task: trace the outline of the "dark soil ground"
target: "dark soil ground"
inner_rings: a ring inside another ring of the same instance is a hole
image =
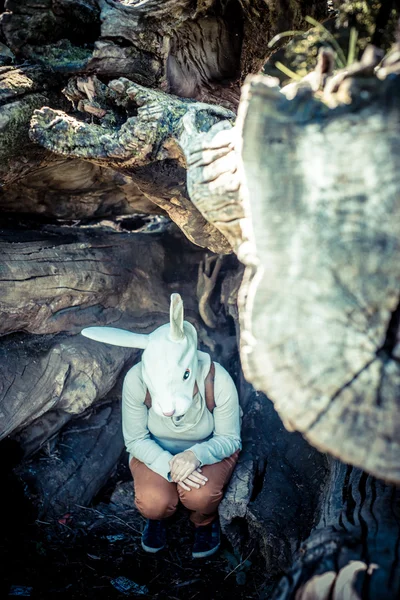
[[[3,532],[0,553],[1,573],[0,598],[12,598],[24,591],[33,600],[96,600],[125,598],[188,599],[265,599],[271,596],[272,583],[268,583],[263,561],[254,547],[242,556],[224,540],[219,553],[208,560],[196,561],[190,557],[193,534],[186,510],[182,506],[168,524],[168,548],[157,555],[150,555],[141,550],[140,539],[144,520],[133,506],[133,492],[127,469],[122,466],[92,507],[74,506],[67,515],[61,515],[54,519],[34,520],[34,516],[22,490],[12,480],[4,482],[6,505],[3,514]]]

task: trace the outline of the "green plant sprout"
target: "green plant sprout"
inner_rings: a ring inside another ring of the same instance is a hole
[[[355,27],[350,28],[348,51],[346,56],[344,51],[334,36],[325,26],[314,19],[313,17],[308,16],[304,19],[312,26],[314,30],[318,31],[321,35],[320,39],[329,43],[335,51],[335,60],[337,69],[343,69],[347,67],[357,60],[357,54],[358,32]],[[271,48],[283,38],[299,35],[305,35],[309,32],[298,30],[291,30],[282,32],[274,36],[267,45]],[[303,76],[297,73],[279,61],[276,61],[274,66],[292,80],[296,81],[300,81]]]
[[[224,550],[223,555],[228,563],[229,573],[226,575],[225,580],[231,575],[235,572],[236,583],[239,585],[245,585],[247,577],[247,572],[253,564],[249,559],[252,554],[254,550],[254,548],[250,553],[244,560],[238,550],[234,549],[232,553],[227,550]]]
[[[351,65],[357,58],[357,51],[358,33],[357,29],[353,26],[350,30],[349,45],[347,60],[347,66]]]
[[[313,25],[314,28],[318,30],[323,34],[322,38],[324,38],[332,44],[337,53],[336,57],[336,61],[338,68],[345,68],[348,63],[345,55],[343,50],[332,33],[327,30],[325,26],[320,23],[310,16],[306,16],[305,19],[309,24]]]

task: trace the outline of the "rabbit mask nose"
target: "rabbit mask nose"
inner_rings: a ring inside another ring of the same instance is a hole
[[[175,410],[173,410],[169,412],[163,412],[163,415],[167,417],[171,417],[175,414]]]

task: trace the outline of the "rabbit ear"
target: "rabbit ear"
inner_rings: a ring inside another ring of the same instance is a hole
[[[170,308],[170,339],[175,342],[181,342],[185,337],[184,329],[183,325],[184,315],[183,302],[180,295],[176,293],[171,295]]]
[[[81,331],[82,335],[93,340],[118,346],[142,349],[146,349],[148,342],[148,334],[138,334],[126,330],[110,327],[88,327]]]

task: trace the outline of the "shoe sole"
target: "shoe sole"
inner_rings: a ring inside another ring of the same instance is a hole
[[[219,550],[220,546],[220,542],[219,544],[210,550],[202,552],[192,552],[192,558],[205,558],[211,556],[216,553]]]
[[[165,547],[165,545],[161,546],[163,547],[156,548],[147,546],[141,540],[141,545],[144,551],[150,553],[156,553],[164,549]]]

